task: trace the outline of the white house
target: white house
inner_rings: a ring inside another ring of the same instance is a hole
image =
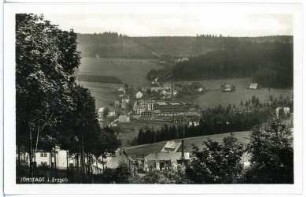
[[[126,115],[120,115],[119,118],[118,117],[120,123],[126,123],[130,122],[130,117]]]
[[[143,97],[143,93],[140,91],[138,91],[135,96],[137,100],[138,99],[141,99]]]
[[[222,86],[222,91],[225,92],[231,92],[235,90],[235,86],[230,84],[226,84]]]
[[[158,153],[151,153],[147,155],[144,159],[144,169],[145,171],[158,170],[171,170],[169,169],[177,170],[178,166],[178,165],[182,165],[182,161],[190,161],[190,155],[187,151],[187,153],[177,152],[160,152]]]
[[[162,148],[161,152],[177,152],[179,148],[180,148],[182,143],[180,142],[182,141],[177,142],[173,141],[167,141],[163,148]]]
[[[255,90],[259,88],[259,87],[258,83],[250,83],[249,88],[250,89],[251,89]]]
[[[290,114],[290,107],[277,107],[276,110],[276,116],[277,118],[281,115],[280,114],[286,115],[284,116],[289,116]]]
[[[98,119],[99,121],[103,121],[103,113],[105,108],[104,107],[100,107],[98,110]]]
[[[120,92],[126,93],[125,92],[125,88],[121,87],[117,90]]]
[[[116,112],[114,111],[110,111],[107,116],[108,117],[115,117],[116,116]]]
[[[81,163],[81,157],[76,157],[76,155],[75,154],[71,154],[66,150],[60,149],[60,147],[56,146],[51,152],[39,150],[35,153],[35,159],[37,167],[43,166],[56,168],[57,169],[65,170],[69,167],[78,165],[77,164],[77,163]],[[98,161],[96,163],[96,159],[94,155],[92,155],[93,159],[92,169],[94,174],[101,173],[102,168],[101,165],[97,165]],[[25,165],[30,165],[30,160],[29,155],[26,151],[21,154],[22,163],[27,164]],[[85,158],[85,163],[89,163],[86,157]],[[79,160],[78,162],[76,161]]]

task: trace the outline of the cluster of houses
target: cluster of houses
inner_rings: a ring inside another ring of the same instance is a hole
[[[234,85],[230,84],[224,84],[222,85],[221,86],[221,91],[224,92],[232,92],[236,90],[236,87]],[[256,90],[260,88],[260,85],[257,83],[253,82],[249,84],[248,89],[252,90]]]
[[[155,100],[147,99],[149,100],[142,99],[140,100],[136,100],[133,107],[133,111],[134,117],[135,119],[150,120],[169,121],[169,120],[175,123],[184,123],[198,125],[201,115],[197,110],[197,109],[191,107],[187,104],[182,102],[174,102],[159,100]]]
[[[148,153],[140,157],[136,154],[129,155],[129,153],[123,149],[116,150],[115,154],[108,154],[106,158],[100,157],[96,157],[92,154],[89,159],[88,157],[84,158],[84,164],[90,167],[93,174],[102,174],[106,168],[113,169],[117,168],[121,163],[125,163],[130,167],[131,171],[137,171],[137,170],[146,172],[154,170],[167,170],[171,169],[176,170],[185,162],[190,162],[190,156],[189,152],[184,152],[184,148],[182,142],[167,141],[160,151],[152,153]],[[35,161],[37,167],[49,167],[55,168],[61,170],[66,170],[70,168],[74,168],[81,163],[81,157],[78,157],[74,154],[69,154],[69,151],[60,149],[60,147],[56,145],[55,149],[49,152],[47,151],[38,150],[35,154]],[[20,155],[23,165],[30,165],[30,158],[28,153],[25,152]]]
[[[162,121],[178,123],[186,123],[190,125],[199,125],[200,113],[195,109],[185,103],[181,102],[172,102],[168,100],[173,96],[177,95],[177,91],[173,89],[171,83],[161,83],[157,78],[151,82],[152,86],[150,87],[142,87],[142,90],[138,91],[133,95],[123,87],[118,88],[118,92],[119,100],[114,100],[114,109],[105,113],[106,108],[102,107],[98,109],[98,119],[102,124],[107,118],[108,122],[108,126],[118,126],[119,123],[130,123],[133,119],[137,120],[158,121]],[[159,97],[152,99],[152,97],[148,96],[146,92],[151,92],[156,93]]]
[[[55,146],[51,151],[37,150],[35,154],[34,154],[32,158],[30,158],[30,154],[27,152],[21,152],[19,156],[17,153],[17,158],[20,157],[21,163],[23,165],[31,166],[30,165],[30,161],[35,162],[37,167],[49,167],[54,168],[60,170],[66,170],[69,168],[73,168],[77,166],[77,165],[81,163],[81,157],[76,155],[77,154],[70,154],[69,151],[61,149],[59,146]],[[86,157],[85,156],[84,161],[85,165],[91,165],[91,170],[93,174],[97,174],[101,173],[103,169],[102,166],[101,161],[101,157],[97,158],[93,155],[91,155],[90,158]]]

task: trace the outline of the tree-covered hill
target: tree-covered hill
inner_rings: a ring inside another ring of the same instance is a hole
[[[173,71],[174,78],[177,80],[194,80],[209,79],[224,78],[247,77],[251,77],[255,81],[264,86],[279,88],[292,87],[293,83],[293,45],[290,43],[267,43],[269,42],[257,43],[236,41],[229,44],[223,49],[213,51],[203,55],[191,58],[189,61],[181,62],[175,65]]]
[[[253,37],[224,37],[220,35],[208,35],[186,36],[161,36],[139,37],[131,37],[117,33],[105,32],[106,33],[92,34],[78,34],[78,48],[82,53],[82,57],[101,57],[132,58],[151,58],[161,56],[187,57],[200,55],[212,51],[224,48],[234,41],[240,41],[243,43],[247,42],[256,43],[292,43],[292,36],[275,36]]]

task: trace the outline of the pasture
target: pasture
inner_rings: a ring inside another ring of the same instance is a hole
[[[146,122],[142,122],[134,121],[134,120],[129,123],[120,123],[119,126],[119,131],[121,131],[117,133],[118,138],[121,140],[123,145],[125,145],[129,142],[127,141],[132,141],[138,134],[140,128],[144,128],[146,127],[158,129],[164,125],[164,123],[158,123]]]
[[[247,100],[252,98],[253,95],[259,98],[261,102],[269,101],[268,100],[271,94],[275,99],[282,95],[285,99],[287,97],[291,98],[293,91],[292,89],[275,89],[271,88],[270,90],[267,88],[263,88],[256,90],[251,90],[247,88],[252,79],[246,78],[241,79],[215,80],[207,80],[201,81],[203,85],[207,88],[206,92],[196,97],[192,97],[189,99],[203,109],[220,105],[226,106],[229,104],[239,106],[241,101],[245,102]],[[236,86],[236,90],[233,92],[220,92],[220,86],[226,83],[231,84]]]
[[[91,94],[95,99],[96,103],[96,108],[108,106],[111,110],[113,108],[112,106],[114,105],[114,101],[117,100],[118,96],[117,94],[118,88],[122,86],[122,84],[102,83],[98,82],[94,82],[80,81],[79,83],[90,90]]]
[[[94,58],[82,57],[80,66],[78,71],[78,75],[83,75],[106,76],[112,76],[117,78],[123,83],[129,84],[135,87],[141,87],[149,84],[146,78],[148,72],[152,69],[157,69],[161,67],[156,60],[150,59],[135,59],[113,58]]]

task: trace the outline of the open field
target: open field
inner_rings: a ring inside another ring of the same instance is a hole
[[[117,134],[118,138],[121,140],[123,145],[126,145],[128,141],[130,141],[137,137],[140,128],[142,128],[146,127],[158,129],[164,125],[164,123],[152,123],[148,122],[144,123],[145,122],[139,122],[133,121],[130,123],[123,123],[119,124],[120,130],[121,132]]]
[[[161,67],[156,60],[150,59],[134,59],[112,58],[94,58],[82,57],[81,64],[79,68],[78,75],[83,75],[106,76],[112,76],[118,78],[122,83],[126,83],[135,87],[141,87],[149,83],[146,78],[148,72],[152,69],[157,69]]]
[[[200,81],[207,88],[206,92],[198,96],[191,96],[189,101],[192,101],[200,107],[206,109],[204,108],[214,107],[220,105],[226,106],[229,104],[239,106],[241,101],[245,101],[249,99],[253,96],[255,96],[259,98],[262,103],[268,100],[271,94],[274,98],[278,98],[280,96],[287,97],[291,98],[293,91],[292,89],[276,89],[270,88],[270,92],[268,88],[263,88],[256,90],[252,90],[246,89],[251,81],[249,78],[243,78],[241,79],[207,80]],[[220,86],[226,83],[231,84],[236,86],[236,91],[232,92],[225,93],[220,91]],[[186,101],[187,98],[182,98]]]
[[[161,141],[163,142],[160,142],[149,144],[135,146],[125,147],[126,152],[130,155],[139,155],[137,156],[145,155],[149,154],[149,153],[160,152],[163,146],[165,145],[166,141]],[[225,134],[220,134],[201,136],[188,138],[184,138],[185,150],[191,152],[193,146],[191,145],[197,145],[195,146],[202,147],[203,145],[203,141],[207,141],[209,139],[222,143],[224,137],[226,137],[231,133],[223,133]],[[239,142],[245,145],[249,142],[249,138],[251,133],[251,131],[244,131],[240,132],[233,132],[238,140],[238,142]],[[176,139],[178,140],[173,140],[176,141],[180,141],[183,139]]]
[[[102,76],[86,75],[78,75],[78,79],[79,81],[96,82],[107,83],[111,83],[122,84],[122,83],[118,78],[111,76]]]
[[[93,97],[95,98],[96,102],[96,108],[108,106],[111,110],[114,103],[118,96],[117,93],[118,88],[122,86],[122,84],[103,83],[97,82],[92,82],[80,81],[79,83],[85,87],[89,89]]]

